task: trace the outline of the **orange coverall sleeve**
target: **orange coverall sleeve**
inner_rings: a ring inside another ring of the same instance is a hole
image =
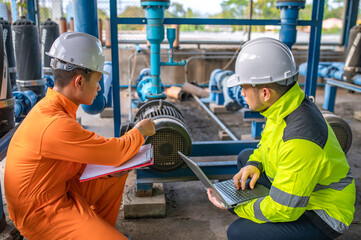
[[[104,165],[117,166],[133,157],[139,150],[139,149],[144,142],[144,138],[138,129],[133,128],[120,138],[106,138],[88,130],[86,130],[76,121],[72,119],[64,117],[65,118],[58,118],[51,123],[44,131],[42,134],[42,142],[40,148],[41,156],[59,160],[71,161],[80,163]]]

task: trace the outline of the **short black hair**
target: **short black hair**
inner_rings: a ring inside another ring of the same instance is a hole
[[[254,89],[269,88],[275,91],[278,95],[282,96],[284,94],[296,84],[296,81],[289,85],[281,85],[277,83],[273,83],[263,84],[255,85]]]
[[[68,85],[71,80],[72,80],[74,76],[78,75],[82,75],[86,78],[84,79],[90,79],[91,71],[87,71],[82,69],[80,69],[77,68],[70,71],[67,71],[59,69],[52,69],[52,71],[54,78],[55,85],[61,88],[63,88]]]

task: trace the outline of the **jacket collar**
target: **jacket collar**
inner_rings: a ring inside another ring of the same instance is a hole
[[[283,95],[272,105],[265,111],[261,113],[264,116],[268,119],[269,119],[276,122],[283,119],[287,116],[293,111],[301,104],[305,97],[304,93],[300,88],[298,83],[297,83]]]
[[[66,113],[70,115],[73,119],[76,119],[76,114],[78,107],[76,104],[65,96],[60,93],[56,91],[51,88],[48,88],[46,95],[46,98],[53,102],[57,103],[58,104],[63,108]]]

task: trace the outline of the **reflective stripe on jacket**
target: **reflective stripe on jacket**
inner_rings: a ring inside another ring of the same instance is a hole
[[[304,94],[297,83],[268,109],[261,114],[268,118],[258,147],[250,157],[247,164],[255,165],[268,176],[272,184],[269,196],[255,200],[247,204],[239,206],[234,209],[238,216],[260,223],[269,222],[288,222],[297,220],[306,210],[312,210],[336,232],[341,233],[345,231],[351,223],[353,219],[355,199],[355,184],[344,153],[332,129],[324,119],[317,107]]]

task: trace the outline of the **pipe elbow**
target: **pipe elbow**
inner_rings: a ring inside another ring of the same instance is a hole
[[[106,99],[104,95],[103,94],[99,94],[95,99],[91,105],[87,105],[81,104],[82,108],[86,113],[94,115],[95,114],[97,114],[101,112],[105,109],[106,105]]]

